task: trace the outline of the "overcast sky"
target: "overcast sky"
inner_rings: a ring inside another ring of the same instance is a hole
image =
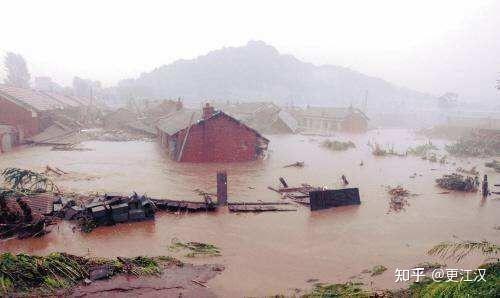
[[[225,46],[242,46],[249,40],[261,40],[276,47],[280,52],[294,55],[302,60],[316,64],[331,64],[345,66],[372,76],[377,76],[399,85],[439,95],[447,91],[458,92],[462,99],[474,101],[500,99],[500,93],[494,89],[495,80],[500,78],[500,1],[459,1],[455,0],[423,1],[270,1],[237,1],[233,0],[189,1],[99,1],[95,0],[75,1],[45,1],[1,0],[0,5],[0,56],[8,50],[22,54],[26,59],[33,76],[46,75],[63,84],[70,84],[73,75],[99,80],[109,87],[124,78],[136,77],[141,73],[179,59],[190,59]]]

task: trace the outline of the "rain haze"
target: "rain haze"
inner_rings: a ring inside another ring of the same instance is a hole
[[[499,1],[317,1],[313,4],[302,1],[180,1],[90,1],[2,1],[3,16],[0,20],[1,52],[13,51],[24,55],[33,74],[53,77],[56,82],[69,86],[74,75],[102,81],[107,86],[112,86],[122,79],[137,77],[141,73],[180,59],[191,59],[223,47],[244,45],[248,40],[262,40],[284,53],[293,55],[306,62],[344,66],[372,76],[379,77],[402,86],[437,95],[452,91],[471,101],[494,100],[498,98],[492,87],[499,73],[500,56],[499,19],[496,13],[500,10]]]
[[[0,5],[0,296],[101,297],[436,297],[500,297],[500,17],[500,1],[260,1],[95,1],[4,1]]]

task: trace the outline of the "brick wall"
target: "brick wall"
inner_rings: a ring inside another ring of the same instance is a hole
[[[40,129],[39,119],[37,116],[33,117],[32,112],[3,98],[0,95],[0,123],[7,124],[16,127],[19,132],[21,138],[25,138],[30,137],[38,133]]]
[[[243,125],[223,115],[198,123],[192,126],[190,130],[188,139],[185,145],[181,161],[184,162],[218,162],[245,161],[254,160],[256,157],[256,151],[257,135],[252,131]],[[187,129],[177,133],[177,141],[180,150]]]

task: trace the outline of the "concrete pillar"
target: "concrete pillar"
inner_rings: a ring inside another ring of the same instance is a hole
[[[227,174],[225,170],[221,171],[217,171],[217,202],[219,206],[227,205]]]

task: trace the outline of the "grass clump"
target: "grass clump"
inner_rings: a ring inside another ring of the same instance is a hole
[[[131,258],[123,258],[119,257],[115,259],[81,257],[64,253],[59,253],[55,252],[46,256],[38,256],[23,254],[18,254],[4,253],[0,255],[0,296],[11,296],[14,294],[36,295],[41,294],[54,294],[57,290],[71,288],[90,276],[90,271],[97,266],[108,265],[109,267],[110,276],[118,274],[124,274],[138,276],[157,276],[161,274],[163,265],[172,263],[178,265],[183,263],[174,258],[165,256],[159,257],[150,257],[142,256]]]
[[[371,271],[371,276],[376,276],[381,274],[387,270],[387,267],[386,267],[382,265],[377,265],[373,267]]]
[[[22,254],[14,255],[10,253],[3,253],[0,257],[0,294],[5,295],[13,291],[26,292],[34,289],[38,289],[44,291],[51,291],[56,289],[68,287],[83,279],[88,277],[88,270],[85,265],[85,260],[79,257],[63,253],[53,253],[45,257]]]
[[[485,269],[485,281],[462,281],[454,282],[434,281],[429,278],[425,278],[420,282],[412,284],[409,289],[411,296],[409,297],[448,297],[452,298],[471,297],[500,297],[500,262],[490,264],[486,264],[479,267],[481,269]],[[469,279],[475,279],[477,276],[477,270],[475,274],[470,274]]]
[[[139,256],[134,258],[117,258],[122,264],[120,272],[130,275],[141,276],[149,276],[154,275],[159,276],[162,272],[158,262],[156,258],[147,257],[143,256]]]
[[[199,242],[186,242],[186,243],[178,241],[174,241],[172,245],[168,248],[173,251],[186,250],[190,251],[184,256],[186,257],[209,256],[220,256],[221,254],[220,249],[216,246],[212,244],[203,243]]]
[[[408,154],[418,156],[426,156],[430,151],[434,150],[438,150],[438,148],[433,144],[429,141],[428,143],[414,147],[410,147],[407,151]]]
[[[435,180],[438,186],[445,189],[452,190],[468,192],[476,192],[478,188],[479,184],[478,180],[473,178],[470,176],[465,177],[457,173],[453,173],[448,175],[443,175],[442,177]]]
[[[496,156],[500,155],[500,141],[497,135],[489,135],[477,132],[472,132],[466,135],[465,135],[460,138],[454,143],[445,146],[445,150],[449,152],[450,154],[458,156],[487,157],[485,156]]]
[[[349,283],[337,284],[323,284],[319,283],[315,285],[311,292],[303,295],[302,298],[332,297],[352,297],[361,298],[370,297],[370,293],[364,290],[360,287],[363,283],[357,283],[347,282]]]
[[[343,151],[347,150],[351,148],[355,148],[356,147],[354,143],[351,141],[344,142],[336,140],[326,140],[321,143],[321,146],[330,150],[335,151]]]
[[[390,155],[403,157],[407,155],[407,153],[400,153],[395,150],[393,146],[386,146],[386,148],[382,148],[380,144],[377,143],[373,144],[369,143],[369,147],[370,146],[372,150],[372,154],[375,156],[390,156]]]

